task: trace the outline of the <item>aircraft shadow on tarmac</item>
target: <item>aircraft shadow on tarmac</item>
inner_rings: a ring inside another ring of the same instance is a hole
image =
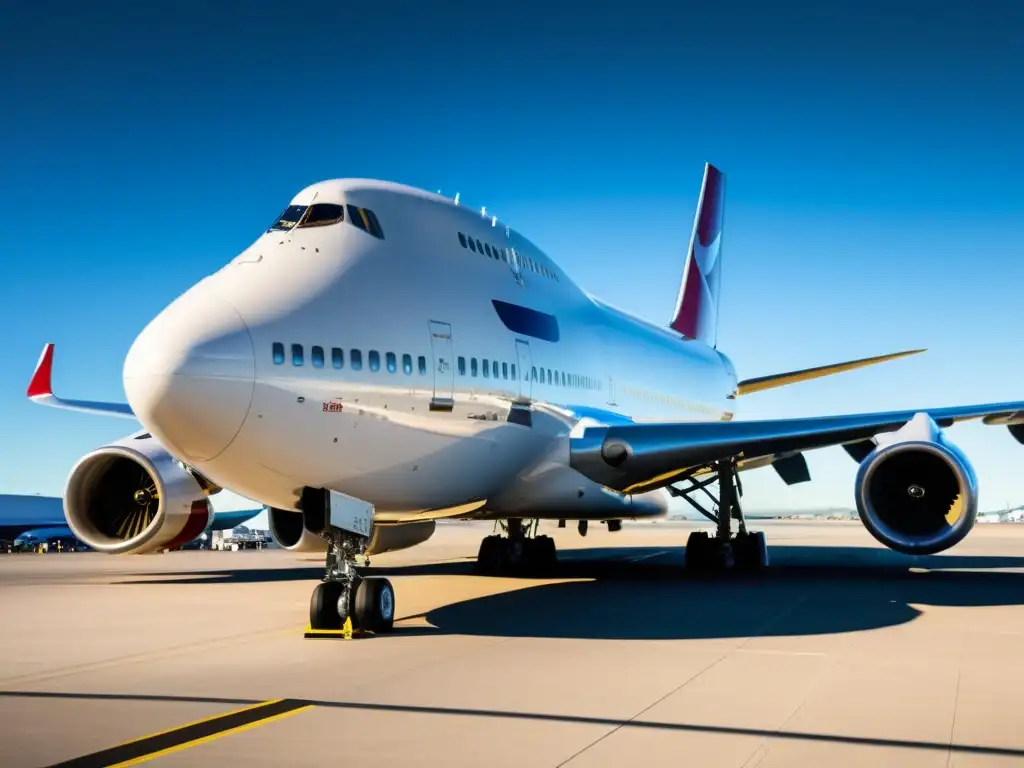
[[[399,621],[393,633],[377,639],[427,634],[451,634],[520,637],[635,640],[812,635],[860,631],[904,624],[922,614],[915,606],[995,606],[1024,604],[1024,557],[943,554],[910,558],[878,547],[771,546],[772,567],[759,574],[687,575],[683,569],[682,550],[654,547],[566,550],[550,573],[531,577],[551,580],[428,610],[424,617],[431,627],[403,627],[401,608],[401,587],[398,591]],[[304,566],[298,568],[229,570],[169,575],[158,583],[233,582],[319,580],[322,567]],[[397,577],[424,575],[470,575],[475,572],[471,560],[429,564],[359,569],[367,574]]]
[[[682,555],[658,558],[659,549],[629,550],[632,561],[650,554],[649,559],[636,562],[601,558],[601,550],[588,550],[586,560],[563,562],[552,576],[587,580],[547,583],[451,604],[427,612],[424,619],[437,629],[397,627],[391,638],[416,633],[435,633],[521,637],[640,640],[812,635],[860,631],[908,623],[922,614],[915,606],[998,606],[1024,603],[1024,572],[1000,572],[991,569],[1024,568],[1024,557],[1001,557],[946,555],[910,558],[890,551],[866,547],[778,547],[771,548],[773,567],[762,574],[685,577],[681,572]],[[390,575],[452,572],[454,563],[432,568],[428,566],[390,569]]]

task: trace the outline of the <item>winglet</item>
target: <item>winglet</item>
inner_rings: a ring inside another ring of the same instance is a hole
[[[52,371],[54,347],[54,343],[47,343],[44,348],[28,387],[27,394],[28,398],[44,397],[52,394]]]
[[[54,343],[46,343],[29,384],[26,393],[28,398],[39,404],[83,412],[131,418],[135,418],[131,408],[128,404],[62,399],[53,394],[52,377]]]

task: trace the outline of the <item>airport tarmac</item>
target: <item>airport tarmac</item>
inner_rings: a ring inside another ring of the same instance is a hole
[[[769,540],[772,567],[761,576],[686,577],[681,567],[689,523],[629,524],[618,534],[593,525],[589,535],[542,526],[558,540],[562,562],[551,579],[489,578],[472,575],[471,559],[489,524],[445,524],[427,545],[375,558],[370,570],[393,578],[399,620],[393,634],[348,641],[302,638],[310,592],[323,570],[319,559],[276,550],[223,553],[196,551],[134,557],[76,554],[0,556],[0,605],[4,614],[0,661],[0,765],[15,766],[127,764],[155,755],[154,764],[238,766],[600,766],[638,763],[648,766],[984,766],[1024,764],[1024,525],[982,525],[948,554],[912,559],[882,549],[857,522],[758,521]]]

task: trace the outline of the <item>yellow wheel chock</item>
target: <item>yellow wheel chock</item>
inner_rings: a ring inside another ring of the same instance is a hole
[[[360,637],[364,637],[372,635],[374,633],[364,630],[354,630],[350,616],[345,621],[342,629],[313,629],[308,623],[304,633],[304,638],[331,638],[349,640]]]

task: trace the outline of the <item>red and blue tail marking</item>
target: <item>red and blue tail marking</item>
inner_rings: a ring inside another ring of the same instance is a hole
[[[687,338],[701,341],[714,348],[717,343],[717,328],[721,267],[721,243],[724,209],[725,176],[711,164],[706,164],[701,192],[673,320],[669,326]]]

